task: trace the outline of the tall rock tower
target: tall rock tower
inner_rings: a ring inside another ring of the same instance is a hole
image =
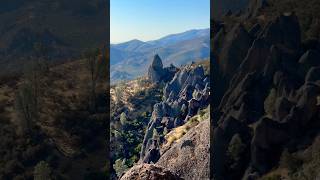
[[[162,79],[165,74],[165,69],[164,71],[162,61],[158,54],[157,53],[154,57],[152,62],[148,70],[148,79],[153,83],[160,83]]]

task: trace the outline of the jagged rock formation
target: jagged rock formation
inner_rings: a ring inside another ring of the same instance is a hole
[[[158,174],[162,174],[159,179],[166,179],[173,178],[170,174],[175,174],[174,178],[182,179],[209,179],[209,175],[210,171],[209,166],[209,162],[210,120],[206,119],[201,122],[196,126],[186,133],[182,138],[163,154],[155,165],[147,164],[143,164],[137,165],[130,169],[120,180],[135,179],[156,178]],[[154,175],[146,175],[146,172],[148,172]]]
[[[287,13],[270,22],[263,28],[258,24],[254,25],[249,32],[237,25],[230,31],[217,34],[214,48],[220,47],[214,50],[216,59],[216,68],[214,80],[218,83],[224,80],[224,86],[218,87],[216,91],[224,94],[222,99],[217,98],[215,103],[219,102],[219,106],[214,113],[213,126],[214,126],[212,154],[212,175],[215,180],[226,179],[257,179],[275,167],[279,161],[281,153],[286,149],[293,152],[307,147],[316,135],[319,127],[319,105],[317,105],[317,98],[320,94],[320,68],[319,49],[315,46],[309,46],[301,42],[301,34],[298,19],[294,13]],[[230,155],[230,147],[235,146],[232,140],[237,136],[241,140],[241,150],[236,158]],[[237,42],[245,44],[241,50],[232,48],[239,46]],[[227,55],[232,54],[233,58]]]
[[[236,0],[238,1],[230,0],[213,0],[211,4],[211,10],[212,8],[211,14],[211,18],[212,16],[215,20],[219,20],[221,19],[225,16],[229,16],[234,15],[238,16],[243,15],[244,18],[248,18],[254,16],[257,14],[259,9],[267,5],[267,0]]]
[[[184,179],[208,179],[210,171],[209,164],[209,155],[210,133],[210,123],[209,119],[208,119],[201,122],[195,127],[188,132],[175,144],[168,150],[164,153],[156,164],[160,166],[168,168],[171,171],[177,174]]]
[[[172,66],[167,69],[162,68],[161,59],[156,55],[152,64],[149,69],[149,79],[156,83],[158,83],[167,79],[167,82],[164,87],[162,101],[154,105],[153,111],[143,140],[142,145],[139,164],[148,163],[155,163],[157,166],[165,168],[176,174],[181,178],[186,179],[196,179],[200,177],[209,178],[209,117],[199,123],[197,118],[196,123],[193,119],[198,111],[208,107],[210,95],[210,80],[202,65],[194,63],[182,67],[178,70]],[[133,174],[139,174],[142,165],[136,165],[124,175],[129,178]],[[165,77],[171,74],[166,73],[162,76],[162,71],[166,71],[175,72],[171,78]],[[171,132],[176,139],[171,142],[166,138]],[[184,128],[181,132],[174,132],[178,128]],[[193,159],[192,163],[189,158]]]
[[[157,131],[157,133],[162,134],[164,130],[170,131],[171,129],[181,125],[188,121],[190,117],[194,116],[197,113],[198,109],[206,107],[209,103],[210,87],[209,77],[205,76],[203,66],[197,66],[193,64],[182,68],[176,73],[170,82],[166,84],[164,90],[163,101],[154,105],[154,109],[146,132],[142,147],[140,158],[144,162],[150,163],[150,160],[145,158],[146,156],[150,158],[149,154],[154,151],[148,147],[152,145],[154,131]],[[160,145],[163,141],[163,137],[160,137]],[[155,67],[161,67],[161,63],[156,63],[159,64]],[[150,68],[154,69],[154,65]]]
[[[136,179],[143,180],[181,180],[183,179],[173,173],[168,170],[167,170],[162,167],[156,165],[148,164],[143,164],[135,166],[133,168],[128,171],[125,175],[121,177],[121,180],[138,180]]]
[[[148,70],[148,77],[150,81],[156,83],[161,82],[162,78],[164,75],[164,73],[162,61],[158,55],[155,55],[151,65]]]
[[[166,82],[172,78],[174,74],[177,70],[178,69],[171,64],[170,67],[163,68],[162,60],[161,59],[158,54],[156,54],[149,68],[148,69],[148,78],[151,82],[155,83],[159,83],[163,81]]]

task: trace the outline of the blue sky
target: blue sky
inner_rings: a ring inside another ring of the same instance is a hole
[[[118,43],[128,41],[133,39],[137,39],[145,41],[157,39],[169,34],[180,33],[192,29],[210,28],[210,0],[110,0],[110,35],[111,43]]]

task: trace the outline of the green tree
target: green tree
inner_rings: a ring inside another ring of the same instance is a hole
[[[30,133],[33,127],[35,118],[37,113],[35,105],[32,100],[33,95],[31,89],[28,85],[23,85],[23,86],[19,88],[17,94],[16,92],[15,101],[15,110],[17,111],[18,119],[19,130],[20,134]]]
[[[99,49],[92,49],[94,50],[89,50],[83,54],[86,61],[86,66],[89,72],[90,79],[89,86],[89,106],[91,111],[95,112],[97,104],[96,103],[97,91],[98,83],[99,83],[101,79],[105,79],[107,73],[106,72],[106,63],[105,58],[102,53]]]
[[[51,170],[51,169],[48,163],[44,161],[41,161],[35,166],[34,171],[34,180],[50,180],[52,179]]]
[[[25,133],[30,133],[35,122],[39,117],[39,113],[41,109],[41,98],[43,95],[43,91],[44,87],[43,78],[44,75],[47,70],[45,67],[45,63],[43,63],[36,59],[32,60],[26,65],[24,73],[22,78],[22,82],[19,86],[17,91],[15,95],[15,110],[18,116],[19,127],[20,133],[24,134]]]
[[[127,117],[126,113],[122,112],[120,115],[120,121],[122,125],[125,125],[127,122]]]
[[[128,168],[127,164],[126,166],[126,161],[125,159],[121,160],[123,159],[118,159],[114,162],[116,163],[113,165],[114,170],[115,170],[118,177],[121,177],[125,172]]]

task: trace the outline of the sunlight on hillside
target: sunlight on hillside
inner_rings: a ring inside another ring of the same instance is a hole
[[[163,145],[163,147],[167,147],[171,146],[174,142],[179,142],[180,139],[192,128],[196,126],[202,121],[208,119],[210,119],[210,104],[206,109],[200,110],[198,114],[192,117],[188,120],[188,122],[183,125],[176,128],[175,128],[166,135],[165,136],[166,141],[167,143]]]
[[[146,77],[141,77],[134,80],[129,81],[120,83],[111,87],[110,89],[110,93],[111,101],[116,104],[123,103],[127,105],[128,105],[129,109],[133,111],[132,106],[131,104],[130,106],[129,99],[134,96],[140,92],[145,91],[143,90],[149,89],[153,87],[153,85],[149,82],[148,81]]]

